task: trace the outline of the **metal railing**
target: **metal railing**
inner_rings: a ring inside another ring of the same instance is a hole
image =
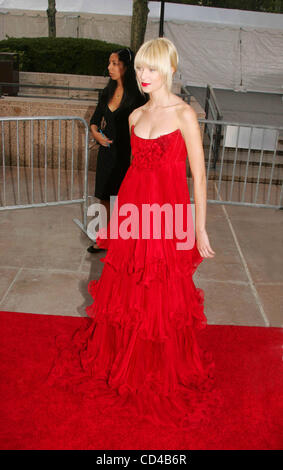
[[[88,123],[82,118],[75,116],[39,116],[37,117],[0,117],[0,124],[1,128],[0,132],[1,166],[0,170],[1,192],[0,210],[6,210],[21,209],[33,207],[56,206],[77,203],[83,203],[83,224],[76,219],[75,222],[85,231],[87,226],[89,144],[89,130]]]
[[[217,121],[222,120],[223,117],[221,111],[220,112],[220,107],[216,98],[216,96],[212,86],[208,84],[206,89],[205,106],[205,115],[206,119],[210,119],[210,114],[212,118],[212,119]]]
[[[200,119],[199,124],[210,131],[203,133],[203,143],[207,170],[208,202],[213,203],[262,207],[281,209],[283,202],[283,127],[276,127],[235,122]],[[210,165],[214,158],[214,147],[216,134],[219,156],[219,160],[214,165]],[[217,134],[219,125],[221,128],[221,135]]]
[[[36,207],[56,206],[77,203],[82,204],[82,223],[77,218],[73,221],[87,234],[87,225],[89,170],[89,125],[83,118],[72,116],[40,116],[38,117],[10,117],[0,118],[0,150],[1,154],[0,181],[1,185],[0,198],[0,210],[9,210]],[[210,126],[210,133],[203,132],[203,142],[207,172],[206,172],[208,195],[207,202],[212,203],[282,209],[283,197],[283,127],[262,126],[224,121],[200,119],[200,127]],[[219,162],[212,168],[214,135],[220,123],[222,130],[219,143]],[[188,170],[189,186],[194,183]],[[189,191],[193,201],[193,191]]]
[[[208,84],[206,89],[205,106],[205,118],[207,122],[205,125],[205,132],[208,132],[212,136],[213,134],[213,141],[212,145],[213,153],[213,160],[212,164],[215,169],[219,154],[219,145],[221,137],[222,128],[221,125],[217,125],[214,133],[208,122],[211,118],[214,121],[222,121],[223,117],[214,91],[212,86]]]
[[[186,103],[190,104],[191,100],[191,93],[185,88],[187,87],[183,87],[182,86],[181,91],[178,95],[178,92],[177,95],[181,97]]]

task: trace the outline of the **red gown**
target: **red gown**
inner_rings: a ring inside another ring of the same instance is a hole
[[[97,240],[98,246],[107,248],[101,279],[90,282],[89,289],[95,302],[86,309],[89,318],[86,326],[75,333],[71,342],[61,342],[61,355],[57,359],[50,375],[51,382],[58,381],[69,389],[93,398],[93,403],[106,413],[110,407],[135,418],[148,420],[157,425],[168,425],[183,427],[205,419],[213,401],[213,364],[208,354],[201,351],[197,343],[196,332],[206,326],[203,303],[204,292],[195,286],[192,276],[202,259],[194,241],[191,249],[177,249],[176,244],[179,240],[175,236],[166,239],[164,218],[161,224],[161,237],[154,239],[152,229],[147,239],[118,237],[110,239],[110,225],[124,204],[133,204],[140,209],[142,204],[191,204],[186,177],[186,146],[180,130],[152,139],[144,139],[136,135],[133,125],[131,139],[133,159],[120,188],[108,228],[100,232]],[[125,213],[117,218],[119,228],[129,213]]]

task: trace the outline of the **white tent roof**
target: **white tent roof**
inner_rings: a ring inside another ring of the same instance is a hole
[[[205,22],[238,26],[246,26],[259,28],[283,30],[283,14],[277,14],[246,11],[186,5],[170,4],[165,4],[165,20]],[[132,12],[132,0],[56,0],[56,10],[59,12],[79,12],[131,16]],[[0,0],[0,9],[46,10],[48,7],[48,0]],[[159,18],[160,12],[160,3],[149,1],[149,17],[154,18]]]

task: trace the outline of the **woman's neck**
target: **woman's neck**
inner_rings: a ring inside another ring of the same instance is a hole
[[[165,107],[171,104],[173,94],[172,94],[167,88],[163,87],[149,94],[150,98],[148,102],[149,107],[152,109],[161,107]]]
[[[120,77],[117,81],[116,91],[118,89],[122,90],[124,89],[123,84],[123,82],[121,78]]]

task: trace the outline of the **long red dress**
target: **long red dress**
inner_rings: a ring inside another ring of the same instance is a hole
[[[196,331],[205,327],[206,323],[203,304],[204,292],[195,286],[192,276],[202,259],[194,241],[191,249],[176,249],[177,237],[166,238],[163,219],[161,237],[154,239],[151,232],[147,239],[138,237],[126,239],[118,234],[115,238],[109,238],[110,228],[100,232],[97,242],[99,246],[107,248],[101,279],[90,282],[89,289],[95,302],[86,309],[90,319],[85,328],[80,329],[68,344],[62,343],[61,354],[51,372],[49,380],[61,382],[71,390],[76,391],[93,398],[93,402],[104,411],[109,407],[138,418],[149,420],[155,424],[182,427],[204,419],[213,401],[213,364],[208,354],[200,351],[196,338]],[[133,204],[140,209],[142,204],[191,204],[186,177],[186,146],[180,130],[152,139],[144,139],[136,135],[133,125],[131,139],[133,159],[120,188],[111,219],[112,223],[124,204]],[[125,212],[117,218],[119,228],[129,213]]]

